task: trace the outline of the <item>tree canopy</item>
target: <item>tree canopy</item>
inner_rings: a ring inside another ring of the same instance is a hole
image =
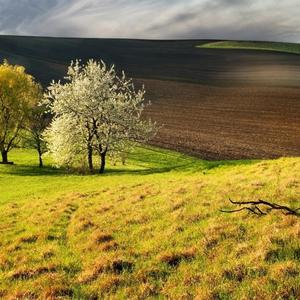
[[[0,150],[2,157],[2,163],[8,163],[8,153],[17,143],[21,127],[25,125],[28,122],[31,109],[38,103],[41,90],[40,86],[35,82],[33,77],[25,72],[25,68],[17,65],[10,65],[6,60],[0,66]]]

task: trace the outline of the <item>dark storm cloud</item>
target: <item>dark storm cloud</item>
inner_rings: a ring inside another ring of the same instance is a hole
[[[275,0],[175,0],[49,0],[0,0],[0,34],[15,34],[65,36],[115,37],[150,38],[210,38],[300,41],[300,22],[299,18],[300,8],[300,0],[283,1]]]

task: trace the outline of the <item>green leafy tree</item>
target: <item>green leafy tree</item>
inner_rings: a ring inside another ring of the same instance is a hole
[[[20,130],[27,123],[31,111],[39,99],[40,87],[34,80],[32,76],[26,73],[24,67],[16,65],[10,65],[6,60],[0,66],[0,150],[3,164],[9,164],[8,155],[9,151],[18,144],[20,135]]]

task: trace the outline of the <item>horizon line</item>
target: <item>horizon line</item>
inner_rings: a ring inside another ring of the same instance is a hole
[[[146,38],[142,38],[110,37],[112,38],[104,37],[89,37],[67,36],[58,36],[36,35],[28,35],[6,34],[0,34],[0,37],[13,37],[34,38],[39,38],[60,39],[76,39],[97,40],[125,40],[146,41],[162,41],[160,42],[167,41],[184,41],[235,41],[256,42],[280,43],[291,44],[300,44],[300,42],[287,42],[281,41],[267,40],[263,40],[241,39],[236,39],[214,38],[210,38],[188,39],[180,38],[176,39],[172,38],[158,39]]]

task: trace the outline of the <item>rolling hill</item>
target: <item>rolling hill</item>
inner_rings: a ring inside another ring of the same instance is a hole
[[[102,176],[73,174],[66,170],[51,168],[51,161],[47,157],[44,170],[37,167],[37,154],[31,150],[13,150],[10,157],[16,164],[12,166],[0,165],[0,299],[197,299],[202,300],[225,299],[300,299],[300,286],[300,228],[299,217],[274,212],[262,217],[242,212],[235,214],[223,214],[220,209],[232,209],[228,198],[243,201],[250,199],[263,199],[295,208],[299,207],[300,177],[300,158],[284,158],[268,161],[253,160],[208,162],[174,152],[150,147],[136,149],[128,158],[126,165],[109,165],[106,173]]]
[[[147,114],[164,126],[152,144],[211,159],[273,158],[283,156],[296,156],[300,154],[300,57],[295,54],[266,51],[254,51],[250,49],[209,49],[196,47],[213,41],[192,40],[176,41],[129,40],[123,39],[85,39],[0,36],[0,59],[7,58],[10,62],[25,65],[28,71],[46,86],[52,79],[62,79],[71,60],[78,58],[85,60],[90,58],[101,59],[110,64],[115,64],[118,70],[124,69],[129,76],[133,77],[138,86],[145,84],[148,99],[154,104],[148,109]]]
[[[288,206],[296,210],[299,206],[300,182],[300,159],[291,157],[271,160],[252,159],[300,155],[300,97],[299,80],[300,64],[298,55],[247,50],[201,49],[195,46],[210,41],[159,41],[68,39],[13,37],[2,36],[0,40],[0,57],[26,66],[31,73],[46,86],[50,80],[62,78],[71,59],[101,58],[109,63],[115,63],[119,70],[124,68],[139,86],[145,83],[148,97],[154,103],[145,113],[163,125],[153,144],[194,154],[201,157],[220,160],[208,161],[174,151],[143,145],[129,153],[125,163],[109,161],[105,175],[84,174],[54,167],[50,157],[45,156],[45,168],[37,168],[37,155],[32,149],[14,149],[9,153],[14,165],[0,165],[0,299],[193,299],[204,300],[227,299],[300,299],[300,230],[299,215],[286,215],[278,211],[259,216],[243,211],[231,214],[220,211],[235,209],[228,199],[243,201],[260,199]]]
[[[211,42],[199,45],[198,48],[215,49],[245,49],[250,50],[269,51],[280,52],[285,53],[300,54],[300,44],[292,43],[269,42],[251,41],[219,41],[217,42]]]

